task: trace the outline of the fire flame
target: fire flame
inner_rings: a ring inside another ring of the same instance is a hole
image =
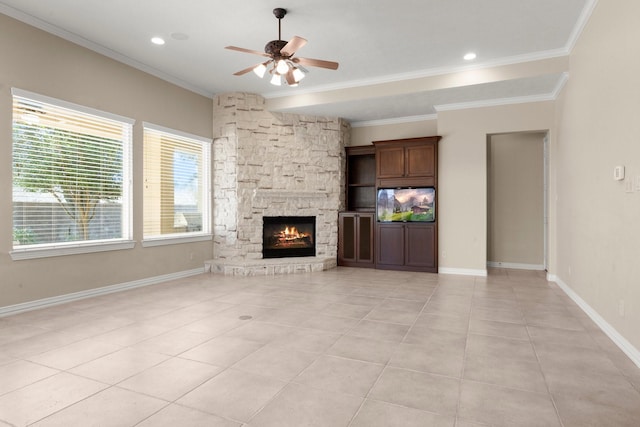
[[[309,236],[309,233],[301,233],[296,229],[298,228],[291,226],[293,227],[286,226],[284,230],[280,232],[280,238],[286,240],[293,240],[298,239]]]

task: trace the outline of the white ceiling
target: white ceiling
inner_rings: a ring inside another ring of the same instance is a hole
[[[267,0],[0,0],[0,12],[90,48],[204,95],[239,91],[263,94],[272,110],[343,117],[355,124],[374,121],[400,121],[436,113],[436,106],[488,105],[531,99],[551,99],[566,77],[568,61],[558,60],[567,55],[597,0],[335,0],[309,1]],[[287,40],[296,35],[309,40],[295,55],[340,62],[337,71],[309,67],[310,73],[298,87],[276,87],[250,73],[237,77],[231,74],[261,61],[259,56],[224,49],[228,44],[261,51],[268,41],[277,39],[279,25],[271,10],[281,6],[289,11],[282,21],[282,39]],[[149,43],[152,35],[166,38],[164,47]],[[463,61],[463,55],[471,50],[478,55],[473,62]],[[186,40],[179,40],[177,34],[189,36]]]

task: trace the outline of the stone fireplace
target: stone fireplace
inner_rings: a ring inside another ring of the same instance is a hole
[[[337,214],[343,208],[344,194],[344,147],[348,142],[350,127],[343,119],[269,112],[265,108],[265,101],[260,95],[241,93],[217,95],[214,99],[213,189],[213,205],[214,259],[210,261],[212,272],[231,275],[253,275],[317,271],[335,267],[337,262]],[[264,217],[315,217],[315,256],[299,256],[280,258],[264,258],[263,253],[263,229]]]

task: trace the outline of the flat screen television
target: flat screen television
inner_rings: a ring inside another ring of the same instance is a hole
[[[420,188],[380,188],[377,192],[376,204],[377,220],[380,222],[435,222],[435,188],[431,187],[422,187]]]

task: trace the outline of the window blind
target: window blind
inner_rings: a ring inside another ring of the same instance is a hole
[[[13,88],[13,234],[14,248],[60,246],[91,242],[131,239],[130,208],[130,160],[132,121],[122,117]]]
[[[210,234],[210,189],[210,160],[211,140],[151,124],[144,123],[144,229],[143,234],[145,239],[201,235]]]

